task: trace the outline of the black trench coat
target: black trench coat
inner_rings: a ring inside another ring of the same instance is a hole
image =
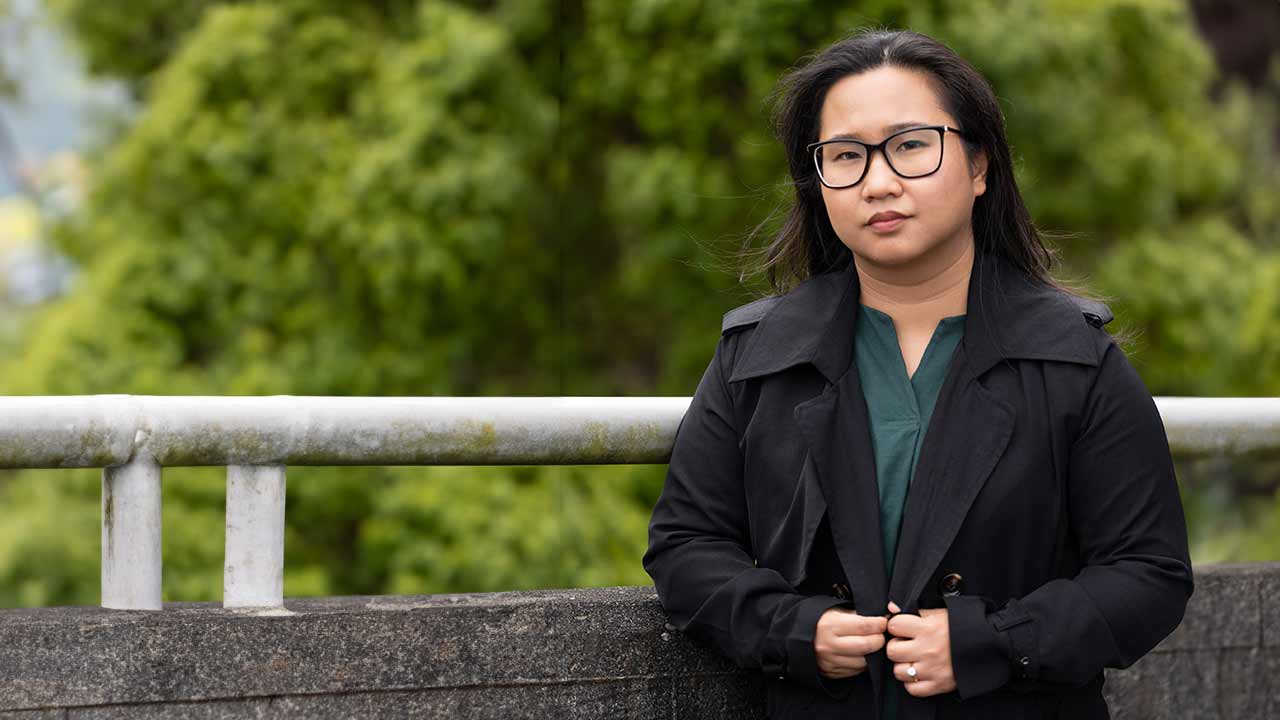
[[[1184,517],[1164,426],[1151,395],[1121,349],[1103,328],[1112,316],[1106,305],[1031,283],[1003,259],[978,254],[971,274],[964,333],[942,385],[906,501],[892,580],[887,582],[882,556],[876,476],[866,407],[852,350],[859,286],[854,266],[811,278],[784,295],[758,300],[726,313],[720,340],[678,430],[663,490],[653,512],[643,563],[674,626],[706,642],[741,666],[762,670],[770,718],[873,718],[886,690],[900,692],[900,720],[956,718],[1107,718],[1103,667],[1129,667],[1177,627],[1194,587]],[[885,670],[892,665],[883,649],[868,657],[869,671],[839,681],[819,676],[813,646],[816,622],[833,605],[884,616],[889,598],[910,614],[924,608],[947,607],[956,691],[926,698],[911,697]]]

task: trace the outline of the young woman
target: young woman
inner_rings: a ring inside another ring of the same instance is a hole
[[[1176,628],[1194,587],[1184,517],[1164,428],[1153,398],[1105,326],[1112,316],[1107,306],[1069,291],[1050,276],[1053,257],[1038,236],[1015,183],[1002,115],[991,87],[974,68],[947,47],[917,32],[867,31],[835,43],[785,78],[776,127],[789,161],[796,197],[785,225],[768,250],[768,271],[778,293],[727,312],[718,345],[677,432],[665,485],[652,517],[644,564],[674,625],[745,667],[763,670],[768,713],[772,718],[1107,718],[1103,668],[1130,666]]]

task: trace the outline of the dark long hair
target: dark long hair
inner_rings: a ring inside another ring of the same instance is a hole
[[[738,259],[743,269],[739,277],[764,272],[774,293],[783,293],[809,277],[846,268],[853,256],[831,226],[812,159],[805,146],[818,140],[820,111],[829,88],[842,78],[885,65],[925,72],[945,109],[963,130],[964,153],[971,164],[979,150],[987,155],[986,191],[974,200],[972,223],[976,254],[998,254],[1035,281],[1082,296],[1090,295],[1055,278],[1051,273],[1057,263],[1056,252],[1046,245],[1033,221],[1016,184],[1003,114],[989,82],[967,61],[941,42],[923,34],[907,30],[863,29],[833,43],[783,76],[771,97],[774,108],[771,118],[775,133],[785,151],[795,198],[773,240],[763,249],[753,249],[754,240],[773,219],[767,219],[748,235]]]

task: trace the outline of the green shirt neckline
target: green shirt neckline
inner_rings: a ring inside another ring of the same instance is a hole
[[[878,323],[880,334],[886,328],[891,332],[892,346],[895,351],[902,377],[914,385],[921,368],[931,359],[930,355],[949,350],[954,350],[954,346],[948,346],[948,337],[953,334],[958,336],[963,334],[963,322],[966,316],[965,314],[944,317],[940,319],[923,354],[915,372],[908,376],[906,371],[905,360],[902,356],[896,335],[896,326],[891,316],[880,310],[859,302],[859,309],[863,317],[869,315]]]
[[[859,302],[859,315],[855,333],[855,356],[867,409],[879,491],[881,527],[886,575],[891,578],[898,536],[907,493],[939,391],[951,359],[963,333],[964,315],[944,317],[938,322],[914,373],[908,377],[892,316]]]
[[[914,373],[908,377],[892,316],[859,302],[855,331],[855,358],[867,408],[879,496],[879,515],[886,576],[891,578],[906,497],[938,394],[963,333],[965,315],[948,316],[940,319]],[[882,718],[896,720],[898,698],[890,666],[886,666],[890,692],[885,694]]]

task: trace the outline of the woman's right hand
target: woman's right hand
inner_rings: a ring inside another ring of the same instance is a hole
[[[884,646],[888,619],[884,616],[864,616],[850,610],[839,608],[830,608],[819,618],[814,636],[814,646],[818,669],[823,676],[834,679],[853,677],[865,671],[867,667],[865,656],[878,650]]]

